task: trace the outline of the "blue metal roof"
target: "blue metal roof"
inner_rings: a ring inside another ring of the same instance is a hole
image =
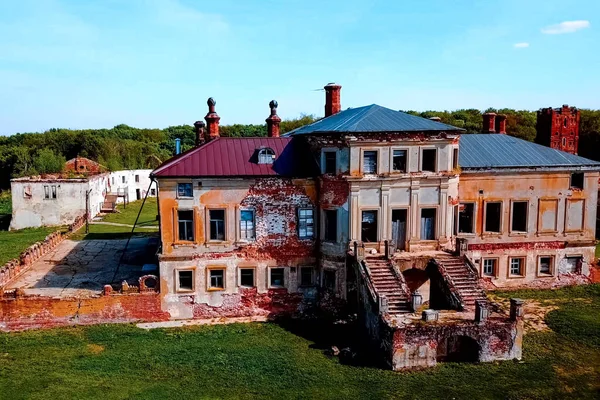
[[[394,132],[454,131],[456,132],[463,131],[463,129],[424,118],[397,111],[374,104],[356,108],[350,108],[305,126],[299,128],[287,134],[290,135],[300,135],[320,133],[332,133],[336,132],[343,133]]]
[[[471,169],[518,168],[549,167],[595,167],[600,169],[600,162],[595,161],[537,144],[504,134],[463,134],[460,138],[459,166],[463,169]]]

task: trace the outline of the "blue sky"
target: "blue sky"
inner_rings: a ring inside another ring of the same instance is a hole
[[[268,102],[273,98],[279,101],[279,115],[283,118],[295,117],[302,113],[323,114],[324,93],[317,90],[332,80],[342,85],[342,108],[375,103],[391,108],[415,110],[502,107],[533,109],[567,103],[583,108],[600,108],[600,51],[600,0],[492,0],[478,1],[450,0],[377,1],[247,0],[19,0],[0,3],[0,134],[45,130],[53,127],[76,128],[101,128],[123,123],[138,127],[159,127],[192,123],[206,115],[206,98],[214,96],[222,124],[243,123],[263,123],[269,113]]]

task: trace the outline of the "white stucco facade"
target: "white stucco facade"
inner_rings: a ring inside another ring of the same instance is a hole
[[[124,170],[111,172],[109,177],[110,183],[110,192],[113,193],[121,192],[126,190],[129,201],[133,201],[143,199],[149,190],[149,197],[156,197],[157,193],[156,183],[151,181],[150,177],[151,169],[137,169],[133,170]],[[123,198],[119,197],[117,202],[123,202]]]

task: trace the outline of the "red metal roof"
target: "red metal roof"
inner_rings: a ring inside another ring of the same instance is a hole
[[[303,154],[298,150],[301,145],[292,138],[282,137],[231,138],[219,137],[201,146],[187,151],[167,161],[153,171],[152,175],[159,177],[187,177],[210,176],[306,176],[314,173],[314,161],[306,150]],[[264,147],[273,149],[276,157],[273,164],[258,164],[258,151]]]

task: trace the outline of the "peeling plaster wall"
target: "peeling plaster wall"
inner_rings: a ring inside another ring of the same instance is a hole
[[[525,172],[520,173],[480,172],[462,171],[459,188],[460,203],[475,203],[474,219],[474,234],[461,233],[457,236],[468,240],[468,255],[482,272],[483,258],[497,259],[497,269],[492,280],[496,286],[518,286],[538,280],[553,280],[561,273],[566,272],[566,257],[583,257],[580,274],[589,275],[589,266],[594,257],[594,246],[596,209],[598,190],[598,172],[589,172],[585,173],[584,190],[570,189],[570,171],[560,172]],[[485,209],[486,201],[502,202],[501,233],[484,233]],[[514,200],[521,201],[528,201],[527,232],[511,232],[512,204]],[[511,257],[521,257],[525,259],[525,272],[520,276],[510,275],[509,265]],[[551,274],[540,274],[539,269],[539,257],[553,257],[554,263]]]
[[[224,315],[231,316],[268,315],[297,311],[302,301],[311,302],[316,299],[318,272],[315,250],[316,238],[301,239],[298,235],[297,214],[299,208],[312,208],[315,213],[315,232],[316,236],[317,212],[316,206],[317,192],[314,180],[306,179],[259,178],[255,179],[202,179],[187,180],[159,179],[159,198],[162,250],[160,259],[161,292],[163,296],[163,309],[170,312],[173,318],[193,318]],[[192,210],[194,214],[194,240],[190,242],[180,241],[178,234],[177,210]],[[212,208],[225,210],[225,241],[210,240],[209,212]],[[256,239],[250,241],[242,240],[240,233],[240,213],[241,209],[252,209],[255,213]],[[194,288],[188,292],[178,291],[177,276],[179,269],[193,270]],[[211,289],[207,281],[210,268],[224,269],[225,287],[222,291]],[[240,268],[253,268],[255,272],[255,288],[240,287]],[[284,268],[284,288],[275,288],[269,283],[270,268]],[[193,182],[193,198],[177,198],[176,189],[177,182]],[[313,267],[313,286],[299,287],[300,267]]]
[[[64,225],[73,223],[75,219],[86,212],[86,191],[91,189],[89,200],[89,210],[91,219],[98,214],[105,195],[108,182],[107,174],[102,174],[83,179],[36,179],[24,178],[11,180],[12,204],[12,216],[10,230],[34,227]],[[51,191],[53,186],[56,186],[56,199],[45,199],[45,185]]]
[[[130,201],[135,201],[137,198],[137,189],[140,193],[140,200],[145,197],[149,187],[150,187],[150,197],[155,197],[156,195],[156,182],[151,185],[150,173],[153,171],[150,169],[138,169],[134,170],[127,170],[115,171],[110,173],[110,191],[115,194],[119,189],[123,190],[127,187],[127,193]],[[123,202],[123,198],[121,196],[116,200],[120,203]],[[152,193],[152,189],[155,189],[154,196]],[[136,176],[138,176],[138,182],[136,182]],[[123,178],[125,178],[125,182],[123,182]]]

